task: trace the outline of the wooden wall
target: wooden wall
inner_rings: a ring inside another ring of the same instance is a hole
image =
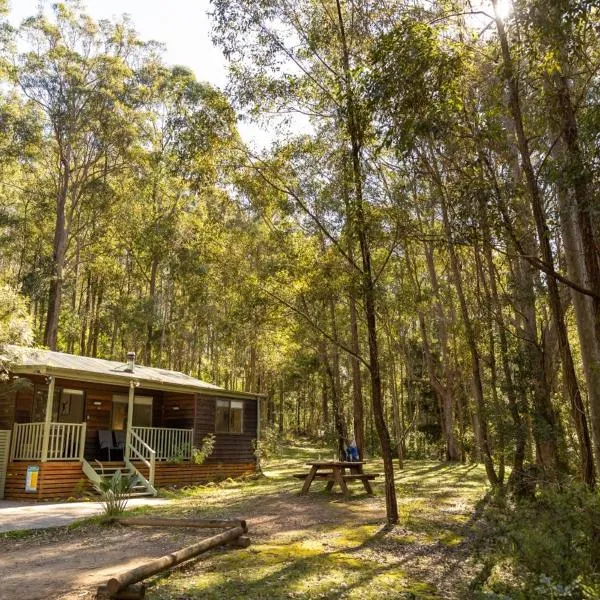
[[[10,463],[7,468],[5,488],[5,499],[14,500],[34,500],[76,498],[80,497],[90,489],[90,483],[82,471],[81,463],[75,461],[71,462],[34,462],[20,461]],[[25,492],[25,483],[27,467],[33,465],[40,466],[37,491],[32,493]]]
[[[239,434],[231,433],[215,433],[216,440],[214,452],[207,460],[208,465],[221,463],[226,464],[247,464],[256,462],[252,441],[256,439],[257,423],[257,401],[253,399],[244,399],[244,416],[243,433]],[[196,411],[194,438],[194,444],[199,448],[203,438],[209,433],[215,432],[215,411],[217,397],[198,395]],[[222,396],[221,399],[231,399],[226,396]],[[230,398],[238,400],[240,398]]]
[[[5,499],[16,500],[38,500],[76,498],[88,495],[93,488],[83,473],[79,462],[10,462],[7,471],[5,490]],[[172,464],[156,463],[155,482],[156,487],[179,487],[200,484],[209,481],[238,477],[255,472],[256,466],[254,462],[229,464],[209,464],[197,465],[188,463]],[[40,467],[37,492],[24,492],[27,467],[32,465]],[[149,472],[143,464],[136,462],[136,467],[147,477]]]
[[[255,462],[228,464],[206,464],[198,465],[187,463],[174,464],[161,462],[156,464],[155,477],[155,487],[177,487],[190,486],[205,483],[209,481],[240,477],[244,475],[251,474],[257,470]],[[136,463],[136,467],[144,476],[148,477],[148,470],[142,463]]]
[[[12,430],[15,418],[15,393],[10,384],[5,384],[0,387],[0,430]]]
[[[184,428],[188,429],[194,427],[195,408],[195,395],[191,394],[178,394],[166,391],[160,404],[160,413],[159,418],[154,421],[155,426],[159,426],[171,428]]]

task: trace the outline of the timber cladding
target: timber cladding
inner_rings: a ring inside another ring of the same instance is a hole
[[[215,433],[215,447],[213,453],[207,458],[206,463],[211,464],[227,463],[231,464],[242,463],[256,463],[253,444],[257,436],[257,399],[243,399],[243,433]],[[225,395],[217,397],[198,394],[196,402],[196,410],[194,422],[194,446],[200,447],[203,439],[207,434],[215,432],[216,409],[216,400],[223,399],[241,400],[237,398],[231,398]]]
[[[9,463],[6,475],[5,498],[13,500],[37,500],[79,498],[89,494],[93,488],[83,473],[80,462],[47,462],[23,461]],[[256,462],[229,464],[205,464],[199,465],[187,463],[165,463],[160,462],[156,463],[155,482],[156,487],[180,487],[201,484],[209,481],[240,477],[256,472]],[[27,466],[39,466],[37,492],[25,492]],[[136,466],[144,476],[148,477],[148,469],[142,464],[136,462]]]
[[[228,464],[205,464],[199,465],[187,463],[174,464],[172,463],[157,463],[155,474],[155,487],[175,487],[190,486],[205,483],[209,481],[220,480],[231,478],[235,478],[255,473],[256,471],[256,465],[253,461],[248,463]],[[136,463],[136,467],[144,476],[148,477],[148,471],[146,467],[140,463]]]
[[[5,498],[15,500],[33,500],[75,498],[80,497],[90,489],[90,484],[82,471],[81,462],[38,462],[22,461],[9,463],[6,474],[5,493]],[[40,469],[38,477],[37,492],[25,492],[26,471],[29,466],[36,466]]]

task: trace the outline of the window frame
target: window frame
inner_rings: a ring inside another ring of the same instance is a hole
[[[244,429],[245,407],[243,400],[224,398],[215,398],[215,415],[214,419],[215,427],[215,434],[234,435],[244,435]],[[232,402],[239,402],[241,405],[241,431],[231,431],[231,406]],[[227,403],[228,419],[227,417],[228,427],[228,431],[217,429],[217,410],[219,402]]]

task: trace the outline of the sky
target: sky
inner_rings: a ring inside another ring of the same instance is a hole
[[[221,51],[211,43],[211,23],[208,14],[210,7],[209,0],[82,0],[89,14],[95,19],[118,19],[123,13],[128,14],[141,39],[161,41],[165,46],[164,60],[169,64],[185,65],[193,70],[198,80],[208,82],[223,89],[227,81],[227,63]],[[40,0],[9,0],[11,24],[18,25],[25,18],[37,13]],[[271,137],[269,132],[249,123],[239,123],[240,132],[245,141],[260,146],[267,145]],[[44,5],[49,6],[52,2],[45,0]]]

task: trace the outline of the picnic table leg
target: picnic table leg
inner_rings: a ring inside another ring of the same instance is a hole
[[[319,466],[313,465],[309,473],[304,482],[304,484],[300,492],[300,495],[307,493],[316,474]]]
[[[343,494],[346,500],[349,496],[349,491],[346,482],[343,478],[344,469],[338,468],[334,468],[334,476],[335,480],[339,485]]]
[[[366,492],[369,495],[374,495],[374,493],[372,487],[370,483],[367,479],[361,479],[362,482]],[[358,464],[355,466],[351,467],[351,469],[354,473],[358,474],[362,474],[364,473],[362,464]]]
[[[327,483],[326,487],[326,491],[331,492],[332,489],[335,482],[333,480],[329,480]]]

